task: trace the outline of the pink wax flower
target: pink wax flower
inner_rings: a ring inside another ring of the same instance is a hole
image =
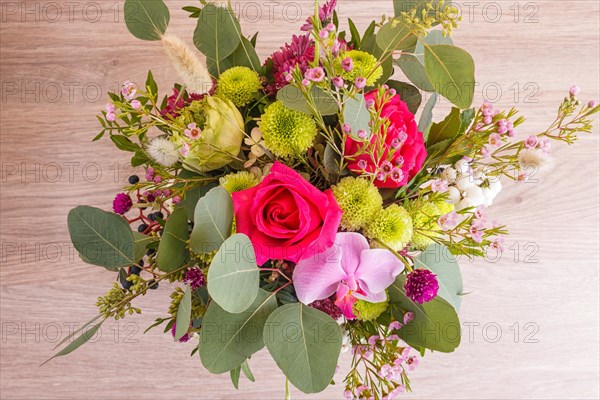
[[[355,80],[355,86],[359,89],[365,88],[367,80],[363,77],[357,77]]]
[[[435,193],[442,192],[444,192],[448,190],[448,182],[444,180],[440,179],[435,179],[431,184],[431,191]]]
[[[130,81],[125,81],[123,84],[121,92],[124,97],[127,101],[130,101],[134,99],[137,92],[137,86],[133,83]]]
[[[322,25],[329,27],[329,21],[332,20],[335,9],[338,0],[329,0],[324,3],[319,9],[319,19]],[[305,23],[300,29],[304,31],[309,31],[313,29],[313,18],[312,16],[307,19]]]
[[[439,285],[435,274],[429,270],[425,269],[416,269],[407,275],[407,278],[404,287],[406,292],[406,296],[415,302],[421,304],[431,301],[437,294],[439,289]]]
[[[538,143],[538,137],[535,135],[530,135],[524,142],[524,144],[525,148],[530,149],[532,149],[536,147]]]
[[[438,221],[438,225],[439,223],[441,229],[445,231],[448,230],[454,229],[458,223],[459,215],[455,212],[457,211],[453,211],[451,212],[443,215],[439,217]]]
[[[342,68],[346,71],[348,72],[352,70],[353,68],[353,62],[352,58],[348,57],[344,59],[343,59],[341,63]]]
[[[305,74],[305,78],[311,81],[316,82],[320,82],[324,80],[325,74],[323,68],[319,67],[314,67],[316,68],[311,68],[307,70]]]
[[[186,136],[192,139],[197,139],[201,136],[201,131],[199,127],[198,128],[196,123],[190,123],[184,133]]]
[[[232,194],[238,232],[247,235],[253,244],[258,264],[262,265],[270,259],[287,260],[296,263],[302,259],[308,258],[332,246],[341,220],[342,212],[330,190],[322,192],[307,181],[296,171],[279,162],[275,162],[269,173],[259,185]],[[329,296],[314,298],[306,304]]]
[[[135,110],[137,110],[141,108],[141,102],[138,100],[132,100],[130,104],[131,104],[131,107]]]
[[[336,304],[342,311],[346,318],[354,319],[353,304],[359,299],[374,303],[385,301],[386,297],[385,289],[393,283],[396,277],[404,268],[403,264],[390,252],[384,249],[371,249],[366,238],[359,233],[347,232],[341,232],[336,235],[334,245],[328,249],[309,258],[303,259],[296,265],[293,276],[294,285],[298,299],[305,304],[309,304],[316,300],[325,299],[336,293]]]
[[[106,106],[106,113],[107,111],[106,118],[107,120],[113,122],[116,120],[116,107],[115,105],[111,103],[107,103]]]
[[[344,83],[343,78],[338,76],[337,76],[333,78],[332,81],[335,87],[339,88],[343,87]]]

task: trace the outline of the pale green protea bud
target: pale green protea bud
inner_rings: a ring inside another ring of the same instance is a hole
[[[407,210],[397,204],[393,204],[388,207],[377,212],[372,219],[367,225],[365,231],[366,236],[379,241],[396,251],[402,250],[408,243],[413,235],[413,222]]]
[[[332,190],[338,204],[343,211],[341,223],[342,228],[351,231],[355,231],[365,226],[382,207],[383,201],[378,189],[367,179],[350,177],[346,177],[340,181],[337,185],[333,186]]]
[[[244,123],[243,118],[239,111],[231,101],[214,96],[205,96],[202,100],[194,101],[187,109],[184,117],[189,124],[175,140],[180,143],[180,150],[183,156],[183,165],[186,169],[202,173],[223,167],[231,163],[240,152],[244,134]]]
[[[317,127],[315,122],[311,116],[307,114],[287,108],[282,102],[276,101],[267,107],[258,124],[259,128],[262,132],[266,147],[276,156],[283,157],[302,154],[312,145],[317,133]]]
[[[216,94],[232,101],[236,106],[241,107],[246,105],[256,99],[260,89],[263,87],[257,73],[249,68],[241,66],[237,66],[226,70],[218,77]]]

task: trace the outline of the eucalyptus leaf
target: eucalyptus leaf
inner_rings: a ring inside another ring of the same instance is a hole
[[[181,200],[181,204],[185,207],[188,219],[189,220],[194,222],[194,214],[196,206],[200,198],[204,196],[212,189],[218,186],[218,182],[212,182],[203,186],[199,186],[193,187],[185,191],[183,196]]]
[[[475,77],[474,76],[475,68],[473,60],[470,54],[464,50],[454,46],[448,45],[432,45],[424,44],[424,54],[425,68],[428,78],[439,93],[458,107],[465,110],[471,106],[473,99],[475,83]]]
[[[382,49],[385,52],[389,52],[395,50],[406,50],[415,46],[417,42],[417,37],[411,32],[410,28],[406,23],[399,19],[393,19],[382,26],[376,34],[376,40],[378,47]]]
[[[213,259],[208,274],[208,291],[213,300],[227,312],[240,313],[252,305],[257,295],[259,288],[259,273],[252,244],[249,238],[243,234],[235,234],[225,241]]]
[[[95,265],[102,266],[111,270],[137,263],[133,233],[127,221],[119,215],[88,206],[78,206],[69,212],[67,221],[71,240],[83,261]]]
[[[217,186],[212,189],[203,197],[197,203],[194,214],[194,227],[190,239],[190,246],[195,253],[202,254],[209,253],[220,248],[224,241],[230,236],[233,219],[233,204],[231,196],[224,188]]]
[[[181,267],[186,262],[189,257],[189,251],[187,247],[187,243],[189,239],[189,235],[187,215],[184,207],[177,207],[171,214],[167,220],[160,242],[157,253],[156,262],[159,269],[164,272],[171,272]]]
[[[422,96],[418,89],[414,86],[410,84],[405,82],[401,82],[393,80],[388,80],[386,83],[389,87],[395,89],[397,93],[400,97],[402,101],[406,103],[409,110],[412,114],[416,114],[420,105],[422,100]]]
[[[344,117],[344,123],[349,124],[352,129],[353,134],[356,134],[359,130],[363,130],[368,133],[372,132],[369,124],[371,116],[366,106],[364,95],[360,94],[356,94],[354,98],[349,98],[346,100],[343,113]]]
[[[83,329],[83,333],[63,349],[47,360],[41,365],[43,365],[55,358],[66,355],[72,352],[90,340],[94,336],[106,319],[105,319],[87,329],[90,325],[86,325],[86,329]]]
[[[428,77],[423,64],[419,61],[417,57],[411,54],[403,54],[396,62],[408,79],[418,88],[427,92],[435,92],[435,89]]]
[[[342,344],[342,335],[339,325],[329,315],[300,303],[295,303],[282,306],[273,312],[269,317],[265,326],[263,335],[266,347],[279,367],[294,386],[305,393],[315,393],[323,391],[330,383],[334,375]]]
[[[453,45],[453,39],[449,36],[443,36],[442,31],[438,30],[433,30],[428,32],[427,36],[425,36],[422,40],[418,41],[415,47],[414,54],[420,63],[424,65],[424,43],[431,45]]]
[[[124,13],[126,25],[128,29],[136,38],[144,40],[153,41],[160,40],[165,33],[170,20],[170,14],[168,8],[162,0],[125,0]]]
[[[461,336],[459,319],[453,306],[439,296],[424,304],[417,304],[406,296],[404,286],[406,275],[399,275],[395,281],[388,289],[390,298],[392,313],[396,320],[403,321],[404,312],[414,312],[414,319],[398,331],[399,337],[412,347],[424,347],[434,351],[447,352],[453,352],[460,343]]]
[[[457,312],[460,310],[461,301],[463,292],[463,284],[460,269],[456,260],[447,247],[439,244],[433,244],[414,259],[416,268],[425,268],[430,270],[436,274],[439,285],[438,296],[445,300],[454,307]]]
[[[151,243],[155,242],[156,238],[133,231],[134,245],[134,251],[136,262],[136,263],[143,258],[147,251],[147,246]]]
[[[261,63],[256,51],[252,43],[239,32],[240,38],[240,43],[236,50],[231,55],[233,66],[244,66],[249,68],[257,72],[261,72]]]
[[[387,52],[383,50],[378,46],[376,41],[376,37],[370,29],[364,35],[361,45],[360,49],[369,53],[376,57],[379,60],[383,60],[381,65],[383,69],[382,76],[375,82],[375,86],[385,83],[393,73],[393,59],[389,51]]]
[[[231,10],[221,7],[209,3],[203,8],[198,20],[197,26],[194,33],[194,45],[208,58],[217,62],[217,68],[220,72],[224,71],[218,66],[220,62],[232,54],[238,47],[241,40],[238,34],[241,30],[239,22]]]
[[[448,139],[454,139],[459,133],[461,126],[460,109],[453,107],[449,114],[441,121],[437,123],[433,123],[429,131],[429,134],[427,140],[427,146],[431,146],[441,141]]]
[[[277,302],[273,293],[260,289],[253,304],[246,310],[240,313],[230,313],[221,308],[217,302],[211,302],[203,320],[203,325],[200,335],[200,348],[199,352],[202,363],[210,372],[218,374],[226,372],[243,365],[248,358],[264,347],[263,334],[263,328],[268,317],[277,307]]]
[[[178,341],[188,332],[190,324],[191,319],[192,297],[191,289],[189,285],[187,285],[183,296],[178,306],[177,312],[176,323],[176,329],[174,339],[176,341]]]
[[[250,381],[255,382],[255,378],[249,366],[248,361],[249,360],[246,360],[242,363],[241,368],[241,369],[244,374]]]
[[[230,371],[230,376],[233,386],[234,384],[235,389],[239,389],[239,383],[241,368],[241,366],[238,366]]]
[[[422,111],[418,126],[418,130],[423,133],[425,138],[427,138],[430,127],[432,122],[433,114],[433,108],[435,107],[437,100],[437,94],[433,93],[432,95],[426,103]]]
[[[300,89],[292,85],[287,85],[277,92],[277,100],[281,101],[285,106],[291,109],[313,115],[315,111],[310,105],[305,96]],[[338,105],[335,99],[325,92],[319,87],[313,85],[309,90],[309,95],[314,103],[317,112],[323,115],[335,115],[338,111]]]

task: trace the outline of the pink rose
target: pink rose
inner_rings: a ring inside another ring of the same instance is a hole
[[[321,252],[333,245],[338,229],[342,213],[330,190],[322,192],[305,180],[299,173],[279,162],[275,162],[270,172],[258,186],[232,194],[236,219],[237,232],[247,235],[253,243],[258,265],[262,265],[270,259],[282,259],[296,263],[300,260]]]
[[[427,155],[424,143],[423,134],[419,131],[413,115],[398,95],[394,95],[383,105],[376,98],[377,91],[375,90],[364,95],[366,102],[374,101],[376,109],[382,117],[389,119],[389,126],[387,132],[381,132],[373,134],[368,142],[356,140],[348,136],[345,145],[345,153],[349,169],[358,174],[366,173],[380,175],[374,182],[375,186],[382,188],[396,188],[406,185],[420,170]],[[371,155],[380,154],[382,155],[374,162]],[[390,162],[395,166],[394,170],[389,169]]]

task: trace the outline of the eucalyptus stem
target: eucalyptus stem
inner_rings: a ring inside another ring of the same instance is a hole
[[[285,389],[286,391],[285,396],[285,400],[291,400],[291,396],[289,388],[289,380],[286,376],[285,385]]]

